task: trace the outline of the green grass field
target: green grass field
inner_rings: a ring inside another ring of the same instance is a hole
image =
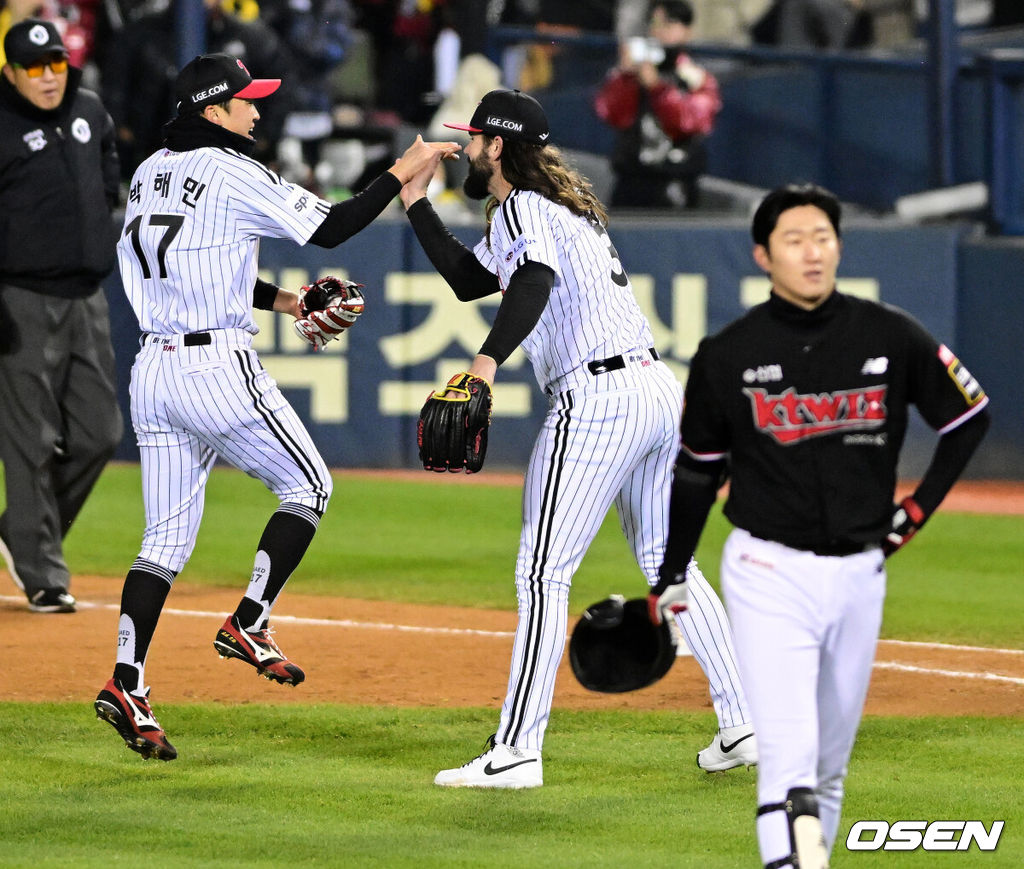
[[[159,705],[160,720],[171,734],[189,734],[175,763],[145,763],[128,750],[112,751],[113,734],[82,704],[0,704],[0,866],[288,866],[569,867],[574,866],[757,867],[753,822],[756,776],[747,770],[709,776],[698,771],[692,757],[715,725],[710,713],[572,712],[555,709],[545,747],[545,788],[521,793],[440,790],[430,783],[437,768],[464,763],[496,724],[496,709],[398,709],[331,705]],[[862,727],[848,779],[844,830],[833,854],[834,867],[1018,867],[1024,864],[1024,779],[1019,758],[1024,732],[1021,718],[868,718]],[[420,482],[339,476],[330,509],[291,589],[306,593],[514,609],[512,573],[518,536],[519,489],[426,474]],[[891,561],[885,637],[1024,648],[1024,518],[940,512],[907,550]],[[248,578],[252,552],[274,500],[256,481],[219,468],[210,482],[204,527],[182,581],[241,588]],[[67,541],[67,557],[76,572],[122,576],[136,554],[143,524],[137,467],[109,467]],[[857,818],[1007,821],[996,853],[846,852],[845,829]],[[613,591],[639,595],[645,588],[613,518],[607,521],[573,585],[574,612]],[[728,527],[716,512],[698,552],[710,580],[717,581],[717,553]],[[15,648],[3,678],[32,678],[32,651]]]

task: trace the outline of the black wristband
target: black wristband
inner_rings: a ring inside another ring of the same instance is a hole
[[[258,278],[257,278],[253,289],[252,304],[254,308],[262,310],[268,310],[272,311],[278,293],[280,288],[276,285]]]

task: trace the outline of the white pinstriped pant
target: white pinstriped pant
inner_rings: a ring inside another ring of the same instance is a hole
[[[552,702],[557,670],[565,648],[570,583],[610,506],[615,503],[624,533],[648,582],[654,585],[665,548],[671,477],[678,446],[678,428],[682,404],[682,387],[663,362],[647,362],[594,376],[584,371],[570,384],[556,384],[548,412],[534,447],[524,483],[522,530],[516,568],[518,615],[509,682],[495,741],[522,748],[541,749]],[[749,721],[732,650],[732,638],[722,604],[693,562],[688,569],[691,609],[677,618],[687,643],[707,676],[720,727],[733,726]]]
[[[235,467],[260,480],[284,503],[303,505],[323,513],[333,488],[330,474],[304,426],[251,348],[251,335],[242,329],[210,330],[211,344],[185,347],[182,335],[149,336],[137,355],[131,375],[131,416],[140,449],[146,526],[139,557],[176,572],[181,570],[193,551],[203,511],[206,482],[218,455]]]

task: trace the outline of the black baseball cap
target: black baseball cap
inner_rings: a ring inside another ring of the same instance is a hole
[[[14,25],[9,29],[4,39],[4,50],[8,62],[17,64],[22,67],[31,65],[43,58],[57,54],[64,56],[68,54],[57,29],[52,22],[36,18],[28,18]]]
[[[281,79],[253,79],[242,61],[228,54],[198,55],[180,71],[176,80],[175,91],[178,115],[201,111],[205,106],[225,102],[233,97],[251,100],[265,97],[276,91],[281,83]]]
[[[517,90],[498,89],[487,93],[477,106],[468,125],[445,123],[446,127],[476,134],[484,133],[490,136],[499,136],[507,140],[517,140],[534,144],[546,144],[549,134],[548,120],[542,107],[534,98]]]

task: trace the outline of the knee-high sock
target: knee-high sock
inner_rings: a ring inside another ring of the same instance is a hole
[[[122,593],[118,635],[118,645],[114,676],[130,693],[142,694],[145,690],[144,668],[149,649],[161,611],[176,573],[142,559],[137,559],[127,574]]]
[[[234,613],[242,629],[253,631],[264,629],[269,621],[270,612],[286,582],[303,557],[315,533],[321,514],[303,505],[285,504],[272,515],[263,532],[256,555],[251,579],[245,595]]]

